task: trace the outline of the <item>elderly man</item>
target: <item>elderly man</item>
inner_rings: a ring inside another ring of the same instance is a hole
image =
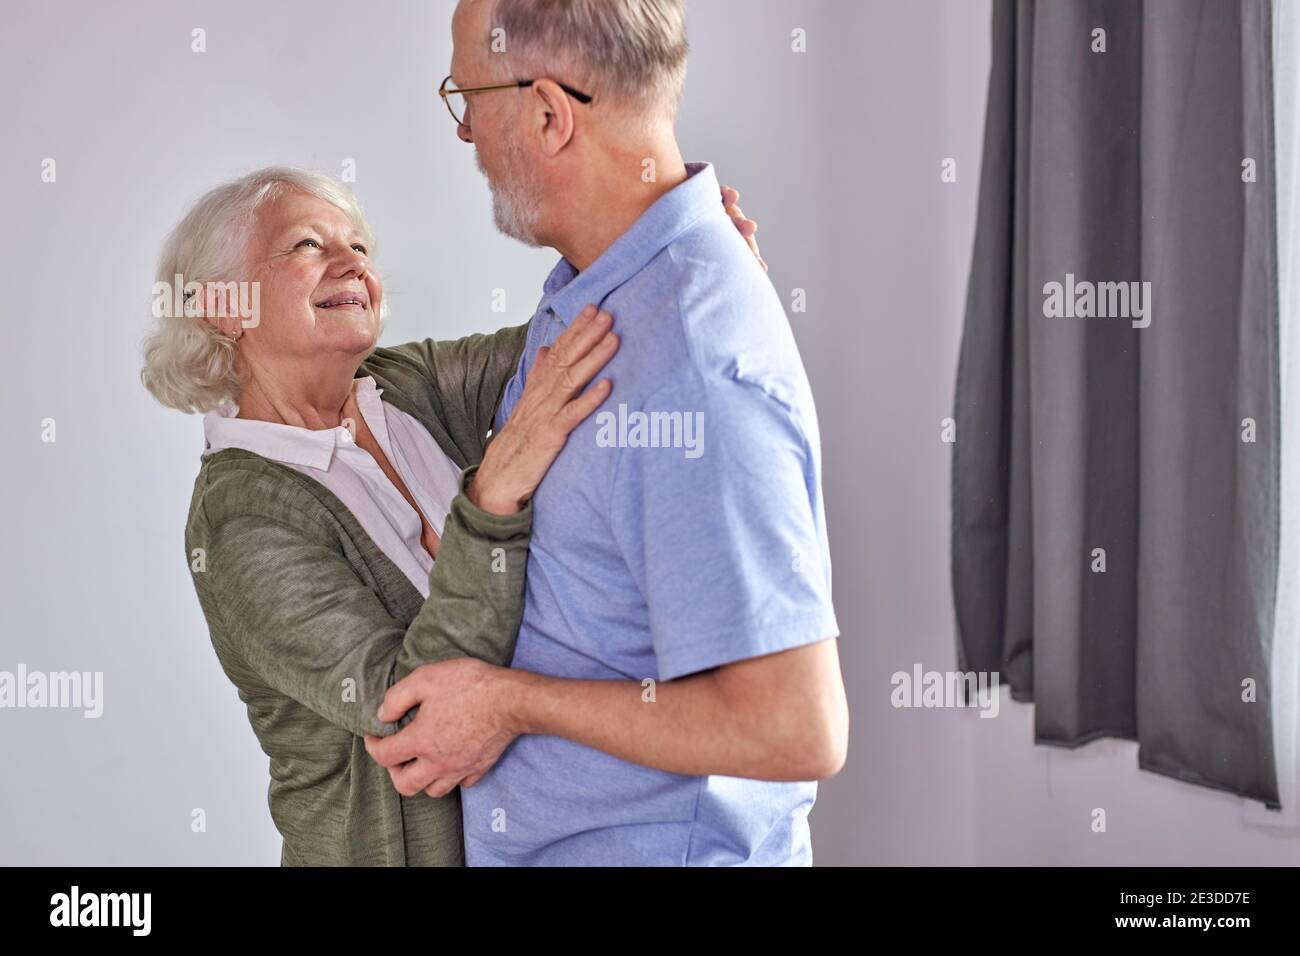
[[[473,865],[770,865],[811,863],[808,817],[819,780],[837,772],[845,759],[848,715],[839,669],[820,475],[819,433],[810,389],[780,300],[716,201],[718,185],[710,165],[683,163],[672,128],[687,56],[684,0],[462,0],[453,18],[454,56],[443,94],[491,186],[498,227],[528,244],[551,246],[563,255],[547,280],[520,364],[495,420],[506,423],[540,353],[571,324],[588,301],[613,312],[623,346],[608,368],[619,402],[578,427],[537,492],[524,616],[511,668],[466,659],[423,666],[389,690],[379,717],[391,721],[418,705],[414,721],[396,736],[366,741],[372,757],[388,768],[399,792],[441,795],[462,781],[467,862]]]

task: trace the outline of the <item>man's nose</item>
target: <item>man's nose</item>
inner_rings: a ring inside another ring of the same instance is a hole
[[[457,131],[458,137],[464,142],[468,144],[473,144],[473,139],[472,132],[469,126],[463,124],[458,124]]]

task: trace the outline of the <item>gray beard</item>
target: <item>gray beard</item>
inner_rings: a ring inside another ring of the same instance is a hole
[[[522,151],[514,143],[506,147],[507,172],[500,182],[487,175],[476,150],[475,161],[480,172],[487,178],[492,197],[494,223],[500,232],[529,246],[537,247],[541,245],[535,231],[540,215],[539,189],[522,157]]]

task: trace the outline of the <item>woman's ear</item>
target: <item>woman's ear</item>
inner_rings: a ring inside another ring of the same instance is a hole
[[[548,79],[538,79],[528,88],[532,94],[531,102],[532,110],[531,125],[538,138],[539,147],[545,156],[553,157],[559,154],[573,138],[575,118],[570,98],[556,82]]]
[[[201,289],[187,292],[186,313],[202,319],[224,336],[235,342],[241,337],[246,326],[241,310],[241,304],[237,283],[208,282],[202,284]]]

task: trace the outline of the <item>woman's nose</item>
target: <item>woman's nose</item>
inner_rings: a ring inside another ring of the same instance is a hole
[[[335,267],[339,275],[351,275],[364,276],[368,268],[368,257],[363,253],[348,247],[336,259]]]

